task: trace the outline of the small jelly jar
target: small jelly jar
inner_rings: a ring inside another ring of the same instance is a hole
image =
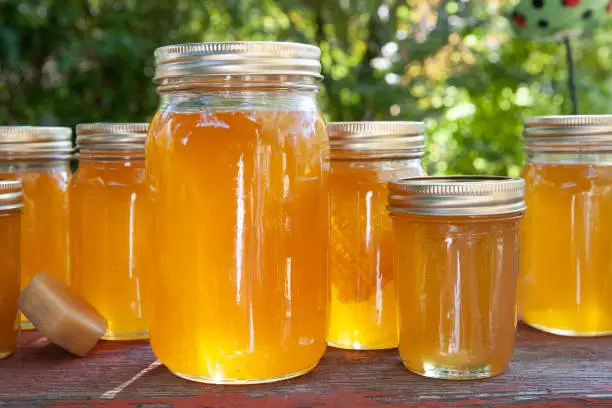
[[[522,226],[521,251],[521,269],[518,286],[518,302],[521,319],[530,326],[554,334],[572,336],[599,336],[612,334],[612,115],[585,115],[537,117],[526,121],[524,134],[526,161],[522,174],[526,184],[526,203],[528,207]]]
[[[20,322],[18,307],[18,300],[20,292],[20,261],[21,249],[20,245],[21,231],[21,221],[23,202],[23,193],[21,181],[0,180],[0,359],[6,357],[12,353],[17,345]]]
[[[506,369],[513,353],[516,323],[515,291],[519,262],[519,222],[525,209],[523,180],[498,177],[457,176],[416,178],[390,182],[389,187],[389,207],[392,215],[394,238],[394,267],[397,279],[400,329],[399,353],[404,364],[410,371],[428,377],[459,380],[483,378],[498,375]]]
[[[72,287],[97,309],[107,319],[108,327],[103,338],[109,340],[131,340],[148,338],[148,327],[142,300],[144,292],[141,281],[142,275],[146,272],[148,259],[145,184],[145,142],[148,123],[93,123],[77,125],[77,142],[79,167],[72,179],[69,190],[72,278]]]
[[[398,334],[396,288],[393,270],[392,235],[391,221],[387,211],[387,183],[392,180],[425,175],[421,163],[424,145],[424,124],[420,122],[341,122],[328,124],[331,153],[330,191],[331,197],[331,252],[330,256],[331,284],[330,319],[327,336],[329,346],[350,349],[382,349],[398,347]]]
[[[68,208],[68,200],[67,191],[71,175],[70,161],[73,157],[72,130],[66,127],[9,126],[0,128],[0,178],[22,181],[24,196],[24,204],[22,220],[21,249],[22,254],[21,271],[22,290],[39,272],[46,272],[64,283],[70,284]],[[22,329],[33,329],[32,325],[22,316]]]
[[[265,42],[234,42],[188,44],[162,47],[156,51],[156,80],[162,101],[149,129],[147,144],[147,180],[152,226],[148,244],[151,248],[151,268],[147,276],[151,299],[151,346],[156,356],[176,375],[191,380],[210,383],[238,384],[277,381],[307,373],[317,365],[327,346],[325,337],[328,313],[329,189],[329,141],[316,101],[321,66],[319,48],[305,44]]]

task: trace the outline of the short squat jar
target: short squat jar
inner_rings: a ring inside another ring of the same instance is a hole
[[[513,353],[516,323],[515,291],[519,262],[519,222],[525,209],[523,180],[498,177],[457,176],[420,178],[391,182],[389,200],[394,236],[394,264],[398,289],[400,332],[399,352],[404,365],[411,371],[427,377],[460,380],[484,378],[498,375],[507,369]]]
[[[147,147],[147,183],[150,197],[152,229],[149,242],[152,254],[148,285],[151,289],[151,345],[156,356],[176,375],[195,381],[232,384],[276,381],[301,375],[316,367],[326,348],[329,237],[328,138],[315,98],[320,76],[319,47],[293,43],[239,42],[190,44],[162,47],[156,51],[156,75],[162,103],[150,126]]]
[[[0,178],[18,180],[22,181],[25,198],[22,221],[21,250],[23,255],[21,265],[21,280],[22,288],[26,286],[34,276],[41,272],[46,272],[64,283],[70,283],[69,255],[68,206],[67,191],[71,175],[70,161],[73,153],[72,129],[64,127],[29,127],[0,127]],[[22,328],[31,329],[32,325],[22,315]]]
[[[23,192],[21,182],[17,181],[0,180],[0,359],[7,357],[16,349],[20,324],[18,308],[18,299],[20,292],[20,258],[21,250],[20,245],[21,221],[23,202]]]
[[[528,207],[523,224],[521,252],[522,263],[518,291],[520,318],[530,326],[554,334],[572,336],[612,335],[612,115],[535,117],[525,123],[524,140],[527,157],[522,175],[526,182],[526,202]]]
[[[79,165],[69,189],[72,276],[72,286],[108,320],[108,328],[103,338],[109,340],[128,340],[148,338],[148,328],[142,303],[143,293],[141,278],[146,271],[147,259],[147,228],[145,209],[145,171],[144,148],[148,125],[144,123],[94,123],[77,125],[77,142]]]
[[[424,145],[424,124],[420,122],[341,122],[328,124],[331,152],[330,190],[331,194],[331,287],[330,320],[327,337],[330,346],[348,349],[382,349],[398,347],[398,333],[396,287],[393,269],[392,236],[391,222],[386,209],[388,192],[387,183],[392,180],[424,175],[421,163]]]

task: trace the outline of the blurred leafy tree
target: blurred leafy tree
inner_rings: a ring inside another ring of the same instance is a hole
[[[130,0],[0,0],[0,124],[73,124],[90,121],[147,121],[155,111],[157,98],[151,79],[153,72],[153,51],[157,46],[179,42],[238,40],[288,40],[318,44],[323,50],[322,60],[325,77],[320,95],[321,107],[329,120],[427,120],[429,145],[426,163],[429,173],[472,173],[517,175],[522,161],[520,138],[523,118],[531,115],[569,113],[570,106],[565,86],[564,50],[558,43],[538,44],[515,37],[504,14],[513,5],[507,0],[211,0],[140,1]],[[609,22],[588,38],[581,39],[577,47],[580,104],[584,113],[609,113],[612,89],[610,37],[612,26]]]

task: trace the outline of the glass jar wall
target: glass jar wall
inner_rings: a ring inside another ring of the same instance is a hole
[[[331,286],[330,319],[327,337],[329,345],[349,349],[381,349],[398,347],[398,334],[396,290],[393,272],[391,221],[386,210],[387,200],[387,183],[391,180],[425,175],[420,164],[424,146],[424,124],[420,122],[346,122],[328,124],[331,152],[330,190],[331,194]]]
[[[150,238],[152,254],[148,285],[151,289],[151,345],[157,357],[176,375],[192,380],[213,383],[249,383],[275,381],[303,374],[316,366],[326,347],[325,334],[327,322],[329,227],[328,144],[326,130],[316,104],[316,79],[320,78],[319,49],[313,46],[289,43],[243,42],[190,44],[164,47],[156,51],[156,78],[161,96],[161,106],[150,126],[147,147],[147,182],[150,196],[152,227]]]
[[[516,322],[515,292],[519,261],[519,222],[524,208],[522,179],[469,177],[421,178],[393,182],[389,185],[394,237],[394,265],[397,278],[400,326],[399,352],[404,364],[409,370],[424,376],[447,379],[472,379],[489,377],[502,373],[510,362],[514,346]]]
[[[22,181],[25,198],[22,221],[21,248],[22,255],[21,270],[21,284],[24,288],[36,274],[44,271],[65,283],[70,283],[68,213],[67,190],[71,175],[70,162],[73,150],[72,143],[72,132],[71,128],[55,127],[0,127],[0,178],[18,180]],[[22,328],[31,329],[32,325],[22,315]]]
[[[18,308],[18,299],[20,292],[20,264],[21,244],[20,240],[23,197],[22,182],[16,181],[0,180],[0,359],[8,356],[16,349],[20,324]]]
[[[532,118],[526,122],[524,138],[527,157],[522,176],[526,182],[526,202],[528,207],[523,225],[521,253],[522,261],[518,297],[521,319],[531,326],[554,334],[576,336],[612,335],[612,212],[612,115],[598,116],[565,116]]]
[[[138,123],[95,123],[77,125],[77,147],[79,151],[79,166],[71,182],[69,191],[72,274],[72,286],[108,320],[108,328],[103,338],[109,340],[127,340],[148,338],[148,326],[143,308],[143,291],[141,280],[147,268],[147,228],[145,208],[146,198],[144,148],[148,124]]]

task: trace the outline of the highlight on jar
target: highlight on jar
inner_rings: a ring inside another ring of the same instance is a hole
[[[519,278],[518,302],[521,319],[530,326],[553,334],[571,336],[600,336],[612,334],[612,218],[612,115],[583,115],[579,116],[550,116],[533,118],[526,121],[524,133],[526,160],[522,175],[526,182],[526,202],[528,207],[522,227],[521,250],[521,272]]]
[[[23,190],[21,181],[1,179],[0,184],[0,359],[7,357],[14,351],[17,346],[20,324],[20,316],[18,308],[18,301],[20,288],[21,229],[23,202]]]
[[[387,212],[387,183],[392,180],[424,175],[421,160],[425,143],[423,122],[399,122],[340,122],[328,124],[331,154],[330,193],[331,197],[331,246],[330,261],[331,283],[330,318],[327,334],[327,341],[330,346],[347,349],[385,349],[398,347],[398,332],[396,286],[393,270],[392,238],[391,221]]]
[[[148,339],[148,325],[143,304],[144,291],[141,280],[148,268],[148,246],[150,239],[147,235],[145,169],[144,149],[148,123],[93,123],[77,125],[77,142],[79,166],[72,179],[69,189],[70,223],[70,249],[72,273],[72,287],[88,302],[100,312],[109,324],[103,339],[110,340]]]
[[[293,43],[255,42],[176,44],[157,49],[155,79],[161,99],[160,107],[151,124],[147,144],[147,180],[152,226],[149,242],[152,256],[146,284],[151,290],[150,320],[151,346],[157,358],[179,377],[206,383],[235,384],[272,382],[308,373],[318,364],[326,348],[329,232],[328,137],[315,99],[320,77],[319,47]]]
[[[399,353],[404,364],[410,371],[427,377],[460,380],[485,378],[501,374],[508,367],[513,352],[516,326],[515,299],[516,278],[519,267],[519,223],[525,209],[523,180],[500,177],[456,176],[452,177],[425,177],[394,181],[389,184],[389,207],[393,223],[394,255],[394,268],[397,281],[400,329]]]
[[[71,175],[70,161],[73,157],[72,130],[66,127],[6,126],[0,128],[0,179],[21,180],[25,197],[22,220],[21,251],[24,255],[21,264],[21,289],[25,288],[32,278],[42,271],[46,272],[64,283],[70,284],[68,213],[68,202],[67,191]],[[21,325],[23,329],[33,329],[31,324],[22,314]]]

